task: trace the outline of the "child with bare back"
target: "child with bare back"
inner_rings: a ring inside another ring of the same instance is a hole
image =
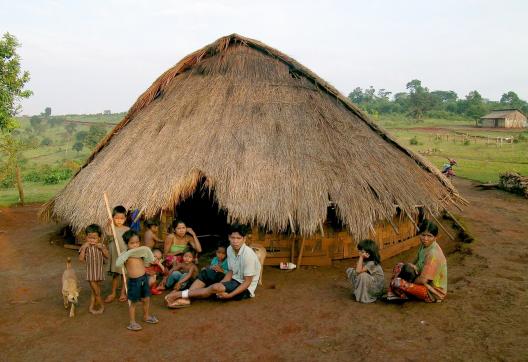
[[[105,303],[109,303],[115,300],[116,294],[123,272],[122,268],[117,267],[115,263],[118,257],[118,252],[116,244],[118,242],[120,253],[126,252],[127,248],[122,236],[130,228],[125,225],[127,210],[122,206],[115,206],[112,212],[112,220],[116,232],[117,240],[112,239],[109,244],[110,273],[112,274],[112,286],[111,293],[105,298]],[[119,301],[125,302],[127,299],[124,286],[122,286]],[[109,224],[106,231],[107,235],[113,235]]]
[[[155,248],[152,251],[154,257],[154,261],[145,267],[147,276],[149,277],[149,284],[152,295],[158,295],[163,293],[157,289],[157,280],[158,276],[168,276],[168,270],[163,264],[163,259],[162,255],[161,250]]]
[[[90,301],[89,312],[93,314],[102,314],[104,310],[104,306],[101,297],[101,283],[104,279],[104,272],[103,268],[104,260],[109,257],[109,252],[105,245],[101,242],[102,230],[100,226],[95,224],[92,224],[85,228],[86,241],[81,247],[79,251],[79,260],[86,263],[86,280],[89,282],[91,290],[91,297]],[[99,308],[95,309],[98,304]]]
[[[143,328],[136,322],[135,313],[136,303],[142,300],[143,306],[143,321],[147,323],[154,324],[159,323],[156,317],[149,314],[151,292],[150,290],[148,277],[146,273],[144,264],[154,262],[154,257],[149,247],[144,246],[140,246],[140,238],[134,230],[129,230],[123,234],[123,238],[127,245],[129,250],[120,255],[116,262],[118,267],[126,266],[128,277],[127,288],[128,286],[129,314],[130,322],[127,329],[134,331],[138,331]]]
[[[183,255],[183,262],[177,263],[173,266],[169,272],[169,275],[166,281],[159,286],[158,290],[170,289],[179,290],[187,287],[191,285],[191,284],[198,275],[198,270],[197,266],[193,263],[194,256],[191,251],[186,251]]]
[[[152,249],[156,247],[158,243],[159,244],[163,244],[163,240],[159,238],[158,238],[157,234],[159,230],[159,221],[155,220],[146,220],[144,224],[147,230],[146,230],[144,234],[143,241],[144,245]]]

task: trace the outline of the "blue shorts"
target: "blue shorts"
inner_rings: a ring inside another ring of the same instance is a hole
[[[128,290],[128,299],[132,302],[137,302],[143,299],[151,296],[151,293],[149,285],[148,278],[146,274],[142,276],[137,278],[129,278],[127,282]]]
[[[223,284],[225,288],[227,293],[230,293],[236,289],[241,283],[240,283],[234,279],[232,279],[229,281],[221,283]],[[239,300],[246,299],[251,297],[251,295],[248,289],[245,290],[245,291],[239,294],[232,298],[234,300]]]

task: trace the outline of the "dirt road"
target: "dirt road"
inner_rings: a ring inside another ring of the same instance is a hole
[[[153,313],[161,320],[159,325],[144,325],[144,330],[138,333],[127,331],[127,305],[118,302],[108,305],[104,315],[93,316],[88,313],[89,288],[84,279],[84,267],[74,259],[74,265],[83,288],[76,317],[68,319],[60,293],[61,277],[67,256],[75,257],[76,253],[49,242],[57,228],[53,225],[41,225],[36,222],[37,207],[0,209],[0,361],[52,360],[107,361],[165,360],[169,359],[200,360],[300,361],[311,360],[475,360],[528,360],[528,200],[500,191],[478,191],[466,180],[454,180],[460,191],[471,203],[463,212],[456,211],[477,239],[468,246],[451,242],[443,234],[440,242],[448,257],[449,285],[448,299],[442,304],[409,303],[399,306],[380,303],[362,305],[352,300],[343,272],[349,262],[340,262],[329,268],[305,268],[291,273],[266,266],[264,273],[264,286],[257,289],[257,297],[252,300],[237,302],[197,301],[190,308],[172,311],[163,307],[161,296],[153,296]],[[413,258],[414,250],[382,263],[387,277],[397,260]],[[104,287],[105,295],[110,285],[107,279]]]

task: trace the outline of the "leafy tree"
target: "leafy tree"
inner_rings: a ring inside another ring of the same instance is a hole
[[[102,126],[98,125],[95,125],[91,126],[87,135],[84,143],[91,149],[93,149],[106,134],[106,129]]]
[[[51,109],[50,107],[46,107],[44,113],[44,114],[46,117],[50,117],[51,115],[52,110]]]
[[[49,118],[47,122],[49,126],[53,128],[54,127],[58,126],[64,123],[64,119],[61,117],[51,117],[53,118]]]
[[[9,131],[0,135],[0,153],[4,157],[0,157],[0,181],[6,179],[12,179],[16,181],[16,185],[19,193],[19,198],[22,205],[24,204],[24,193],[20,166],[23,162],[22,152],[27,149],[31,148],[31,145],[13,136]]]
[[[77,143],[73,144],[72,149],[76,151],[77,153],[81,152],[84,147],[83,143],[81,142],[75,142]]]
[[[75,135],[77,141],[85,143],[84,142],[88,136],[88,132],[84,131],[80,131],[76,133],[76,137]]]
[[[356,87],[348,96],[349,99],[354,103],[359,105],[360,104],[363,102],[363,92],[361,88],[360,87]]]
[[[32,93],[30,90],[24,90],[25,84],[29,81],[30,77],[29,72],[21,70],[20,63],[20,57],[16,51],[20,45],[15,37],[9,33],[5,33],[0,40],[0,131],[4,131],[16,128],[16,123],[13,118],[20,112],[21,108],[20,103],[21,99],[30,97]]]
[[[406,87],[409,91],[409,114],[414,118],[418,120],[422,119],[426,112],[432,108],[433,103],[428,89],[423,87],[420,80],[415,79],[407,83]]]

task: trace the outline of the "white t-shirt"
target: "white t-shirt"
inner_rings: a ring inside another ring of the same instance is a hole
[[[240,283],[244,283],[244,277],[253,276],[252,281],[248,288],[249,292],[253,298],[255,290],[260,277],[261,266],[257,256],[253,250],[244,243],[239,250],[238,256],[230,245],[227,249],[227,261],[229,270],[233,272],[232,278]]]

